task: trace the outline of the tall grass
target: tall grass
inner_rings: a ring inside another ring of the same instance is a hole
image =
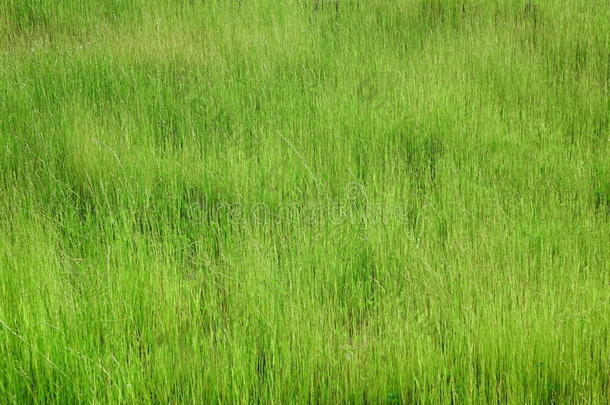
[[[0,0],[0,403],[41,403],[409,403],[608,403],[610,397],[610,6],[606,0],[395,0],[287,1]]]

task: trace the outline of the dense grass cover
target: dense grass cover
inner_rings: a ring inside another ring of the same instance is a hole
[[[404,404],[472,403],[606,403],[610,402],[610,4],[607,0],[216,0],[0,0],[0,403],[50,403],[221,403]]]

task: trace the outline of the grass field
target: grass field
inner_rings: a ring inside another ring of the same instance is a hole
[[[5,404],[253,404],[608,404],[610,400],[610,3],[604,0],[193,0],[0,0],[0,403]]]

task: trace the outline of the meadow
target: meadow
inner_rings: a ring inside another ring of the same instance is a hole
[[[609,404],[610,391],[610,2],[597,0],[0,0],[0,404]]]

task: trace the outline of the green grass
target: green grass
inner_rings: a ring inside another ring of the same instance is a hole
[[[442,403],[607,404],[610,400],[610,7],[608,0],[343,0],[339,2],[300,0],[112,0],[0,0],[0,402],[8,404],[49,403],[438,404]]]

